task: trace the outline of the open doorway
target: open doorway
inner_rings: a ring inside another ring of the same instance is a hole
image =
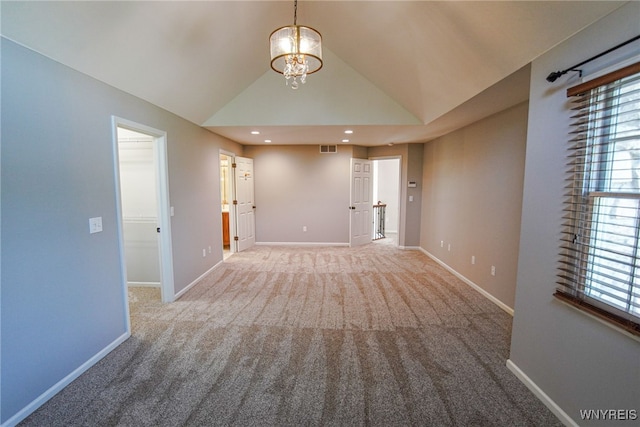
[[[122,207],[122,225],[128,296],[130,305],[161,299],[160,257],[158,231],[158,207],[156,187],[155,154],[154,140],[152,136],[121,127],[117,127],[121,203]]]
[[[384,231],[382,236],[374,236],[375,242],[382,244],[389,244],[394,246],[398,246],[398,240],[400,224],[400,203],[401,161],[401,157],[392,157],[388,158],[379,158],[373,159],[373,199],[374,205],[378,204],[383,205],[384,212],[382,228]],[[377,227],[374,227],[374,234],[378,231]]]
[[[124,303],[128,314],[130,313],[129,288],[135,288],[141,290],[135,297],[136,301],[151,299],[166,302],[172,302],[175,296],[174,287],[169,197],[168,190],[168,175],[166,133],[140,124],[113,116],[114,152],[114,161],[116,184],[117,229],[119,234]]]

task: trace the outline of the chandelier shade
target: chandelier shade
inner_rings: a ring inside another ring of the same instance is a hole
[[[291,85],[293,89],[298,89],[298,78],[300,78],[300,82],[305,83],[307,75],[315,72],[321,69],[323,64],[322,57],[322,37],[320,33],[311,27],[296,25],[297,13],[294,13],[294,25],[279,28],[272,32],[269,38],[270,42],[271,68],[275,71],[284,75],[288,85],[290,79],[293,79]],[[297,0],[296,1],[294,10],[297,12]]]

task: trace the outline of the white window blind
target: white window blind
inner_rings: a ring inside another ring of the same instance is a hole
[[[635,334],[640,335],[640,62],[568,90],[572,102],[572,127],[570,143],[568,185],[558,282],[557,297],[613,322]]]

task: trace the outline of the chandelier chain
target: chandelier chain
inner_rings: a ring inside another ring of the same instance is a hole
[[[297,0],[294,0],[294,26],[297,25]]]

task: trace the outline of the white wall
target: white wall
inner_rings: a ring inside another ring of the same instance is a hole
[[[640,412],[640,342],[554,299],[559,240],[561,230],[567,143],[569,123],[565,90],[578,82],[576,73],[570,73],[552,84],[544,80],[550,72],[569,67],[637,35],[640,29],[640,2],[630,2],[621,8],[540,57],[532,63],[529,114],[516,297],[510,360],[534,384],[570,418],[581,425],[638,425],[638,421],[585,422],[580,419],[580,409],[633,409]],[[637,42],[583,67],[586,74],[640,52],[639,46]]]
[[[27,415],[55,388],[104,351],[128,336],[116,217],[116,197],[112,126],[113,115],[167,132],[170,196],[176,214],[172,219],[175,291],[178,292],[222,260],[219,176],[219,149],[242,153],[242,147],[148,103],[70,69],[3,38],[1,42],[2,58],[1,174],[2,240],[1,301],[0,424]],[[104,232],[89,235],[89,219],[93,217],[102,217]],[[202,249],[211,245],[214,251],[202,257]]]

